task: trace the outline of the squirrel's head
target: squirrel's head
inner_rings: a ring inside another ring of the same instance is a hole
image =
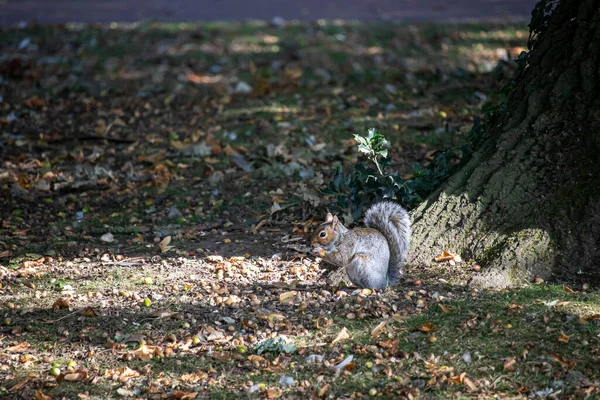
[[[317,248],[327,247],[330,243],[334,241],[336,235],[336,231],[339,229],[340,225],[338,218],[330,213],[328,213],[325,222],[321,223],[311,235],[310,238],[310,246]]]

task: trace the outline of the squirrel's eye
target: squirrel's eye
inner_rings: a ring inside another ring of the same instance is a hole
[[[324,231],[323,231],[318,235],[322,238],[325,238],[327,235],[328,234]]]

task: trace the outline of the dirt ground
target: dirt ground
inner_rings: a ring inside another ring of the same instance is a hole
[[[66,0],[47,1],[43,0],[0,0],[0,23],[5,24],[34,20],[40,23],[84,22],[88,23],[99,22],[154,20],[169,22],[209,20],[226,20],[271,19],[276,16],[286,19],[312,20],[321,18],[334,19],[389,19],[412,20],[491,19],[513,20],[518,19],[528,19],[536,0],[494,0],[478,2],[476,6],[470,0],[459,0],[451,2],[440,0],[370,0],[366,1],[352,0],[306,0],[301,2],[288,0],[206,0],[202,1],[184,0],[84,0],[80,1]]]

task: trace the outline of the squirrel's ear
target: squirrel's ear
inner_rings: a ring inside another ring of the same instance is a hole
[[[331,213],[328,212],[326,217],[326,221],[324,222],[329,222],[333,221],[334,217]]]
[[[334,229],[337,229],[339,221],[337,216],[333,216],[332,220],[332,224]]]

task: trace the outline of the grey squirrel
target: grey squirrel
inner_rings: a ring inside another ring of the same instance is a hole
[[[407,211],[399,205],[390,201],[374,203],[366,212],[364,220],[365,228],[358,227],[350,230],[343,225],[336,216],[328,213],[325,222],[320,224],[310,237],[310,246],[322,257],[328,262],[339,267],[344,267],[350,280],[358,287],[383,290],[388,286],[398,283],[403,273],[403,268],[407,259],[411,229],[410,219]]]

